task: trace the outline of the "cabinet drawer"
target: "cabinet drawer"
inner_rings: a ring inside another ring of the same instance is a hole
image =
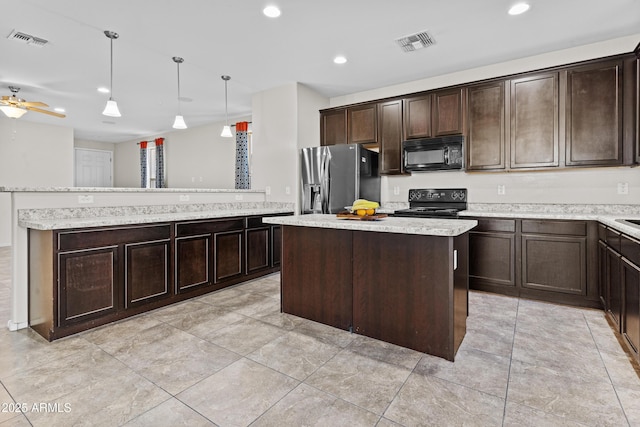
[[[507,232],[514,233],[516,229],[516,219],[499,219],[493,218],[489,219],[485,218],[474,218],[478,221],[478,225],[471,231],[486,232]]]
[[[197,221],[180,223],[176,224],[176,237],[182,237],[210,233],[216,233],[235,230],[242,230],[244,227],[245,218],[239,218],[235,219],[226,219],[215,221]]]
[[[569,235],[578,236],[587,236],[587,223],[583,221],[565,221],[543,220],[522,220],[522,233],[537,234]]]
[[[161,225],[125,227],[102,229],[93,229],[58,232],[58,251],[64,251],[115,246],[119,244],[170,239],[170,224]]]
[[[607,228],[605,225],[599,223],[598,226],[598,239],[606,242],[606,238]]]
[[[632,238],[622,235],[620,238],[620,251],[622,255],[637,266],[640,267],[640,242]]]

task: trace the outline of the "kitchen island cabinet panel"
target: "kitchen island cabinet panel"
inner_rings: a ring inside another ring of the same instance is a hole
[[[623,286],[621,273],[622,263],[620,254],[609,247],[607,250],[607,272],[608,276],[607,280],[606,301],[606,306],[605,311],[610,320],[615,324],[617,332],[621,332],[621,322],[623,307]]]
[[[567,76],[566,127],[566,166],[595,165],[621,165],[623,161],[623,83],[622,74],[623,64],[621,60],[594,64],[568,70]]]
[[[281,276],[282,288],[282,311],[348,331],[352,324],[353,297],[352,278],[352,236],[350,232],[338,230],[304,227],[292,227],[284,226],[283,231],[283,241],[282,252],[283,256]]]
[[[622,263],[622,267],[624,282],[624,291],[625,295],[624,302],[624,320],[622,323],[622,333],[636,360],[640,360],[640,271],[640,267],[623,258]]]
[[[282,230],[280,226],[273,225],[271,228],[271,266],[276,267],[280,266],[281,262],[282,248]]]
[[[213,237],[215,248],[214,247],[215,261],[214,265],[215,269],[215,283],[230,279],[242,275],[243,271],[243,230],[220,233],[215,233]]]
[[[93,319],[113,313],[118,309],[118,255],[116,246],[60,254],[58,263],[59,285],[58,295],[60,300],[59,309],[59,315],[57,325],[64,326]]]
[[[444,302],[450,299],[449,272],[453,270],[449,238],[444,237],[428,239],[422,236],[400,235],[380,235],[380,233],[356,232],[354,236],[353,253],[354,272],[353,277],[353,332],[441,357],[451,358],[453,351],[448,322],[453,316],[450,306]],[[420,253],[421,262],[415,262],[415,253]],[[442,301],[442,304],[433,304],[432,301]],[[370,262],[374,260],[384,260],[384,262]]]
[[[148,303],[171,295],[170,277],[170,238],[160,241],[128,244],[124,246],[126,271],[124,288],[125,292],[125,308]]]
[[[559,110],[558,73],[545,73],[511,80],[510,118],[511,124],[510,135],[511,169],[524,168],[555,167],[559,166]]]
[[[176,238],[176,260],[175,264],[176,272],[176,287],[178,292],[183,292],[192,288],[200,286],[204,286],[212,284],[212,267],[210,251],[211,245],[211,236],[207,234],[205,235],[181,238]]]

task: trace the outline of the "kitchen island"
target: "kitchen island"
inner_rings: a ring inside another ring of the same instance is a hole
[[[304,215],[298,216],[264,218],[264,222],[282,225],[282,252],[281,275],[282,311],[339,328],[447,359],[452,362],[465,334],[468,305],[468,231],[478,223],[474,220],[460,220],[385,218],[378,221],[362,221],[337,218],[333,215]]]

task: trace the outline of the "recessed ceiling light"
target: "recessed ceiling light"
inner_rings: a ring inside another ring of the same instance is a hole
[[[65,109],[63,108],[58,107],[54,108],[54,111],[61,113],[64,113],[65,111]]]
[[[336,56],[333,61],[337,64],[343,64],[347,62],[347,58],[343,56]]]
[[[281,12],[279,8],[275,6],[271,5],[263,9],[263,13],[268,17],[273,18],[279,17],[281,14]]]
[[[511,15],[517,15],[521,14],[525,12],[530,8],[529,4],[525,3],[517,3],[510,8],[508,12]]]
[[[97,90],[98,92],[103,93],[108,93],[111,91],[108,88],[104,87],[98,87]]]

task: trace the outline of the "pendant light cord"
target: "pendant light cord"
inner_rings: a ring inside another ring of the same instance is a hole
[[[177,64],[177,74],[178,92],[178,99],[179,111],[180,115],[182,115],[181,108],[181,103],[180,96],[181,98],[180,91],[180,71],[179,65],[180,67],[180,62],[176,62]]]
[[[113,39],[114,38],[110,37],[110,100],[112,99],[113,91]]]
[[[225,79],[225,119],[227,127],[228,125],[228,109],[227,92],[227,84],[228,80]]]

